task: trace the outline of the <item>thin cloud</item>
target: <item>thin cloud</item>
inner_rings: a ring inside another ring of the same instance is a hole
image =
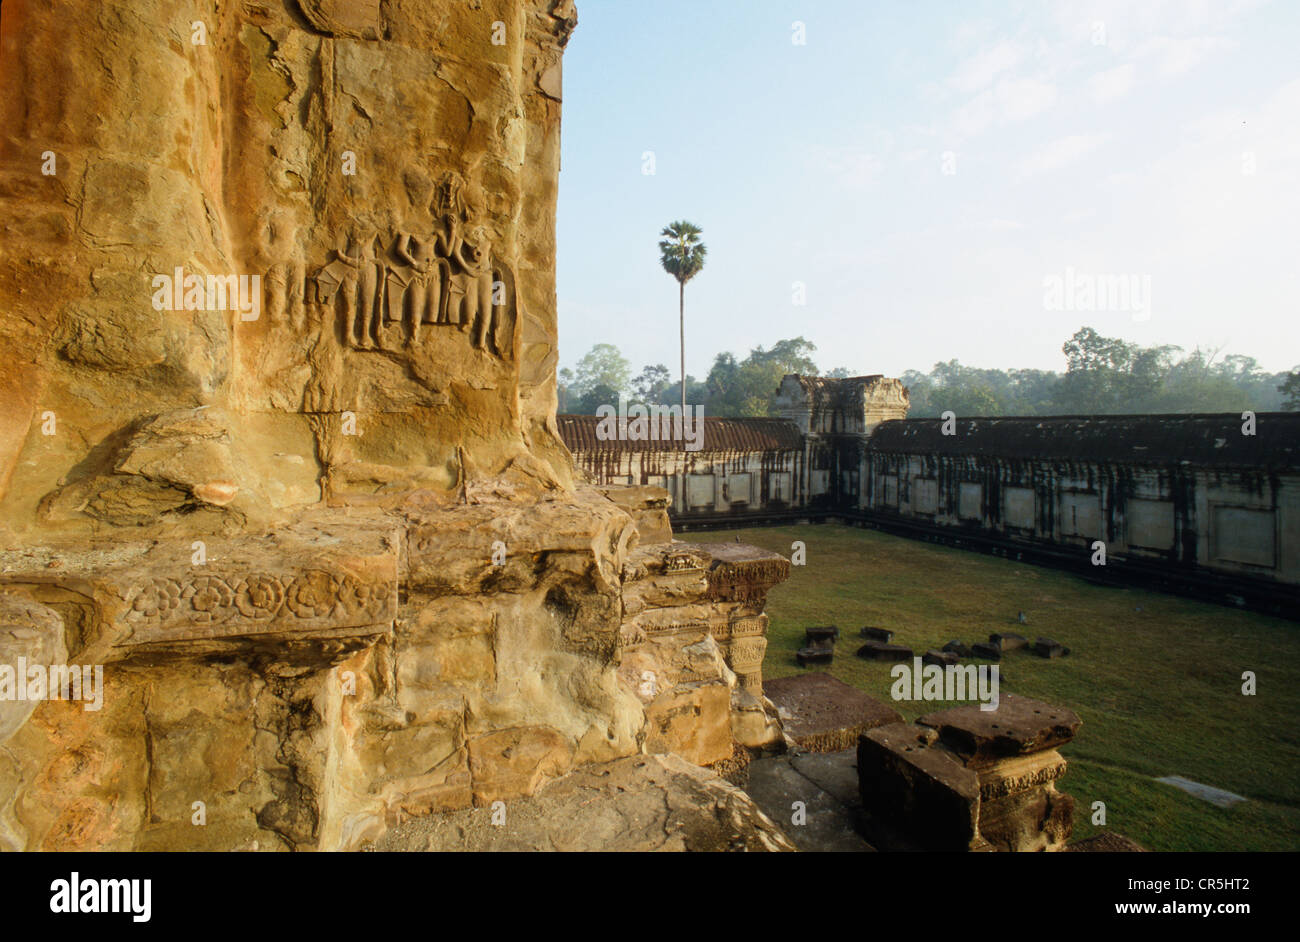
[[[1095,150],[1112,136],[1107,132],[1073,135],[1055,140],[1023,160],[1016,166],[1020,176],[1029,177],[1058,170],[1080,159]]]
[[[1094,103],[1101,105],[1121,98],[1127,95],[1133,88],[1136,68],[1131,62],[1120,66],[1097,73],[1087,80],[1087,90]]]

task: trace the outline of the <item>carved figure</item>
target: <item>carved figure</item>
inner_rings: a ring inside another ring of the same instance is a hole
[[[473,347],[500,357],[497,335],[500,323],[511,314],[497,309],[514,303],[512,273],[494,258],[486,226],[478,225],[466,233],[467,224],[480,217],[476,204],[472,208],[463,193],[460,177],[449,172],[438,185],[430,209],[437,222],[428,237],[402,229],[392,230],[392,236],[371,235],[367,240],[352,232],[345,248],[335,249],[335,257],[315,273],[316,299],[323,304],[337,303],[343,343],[359,349],[392,349],[395,343],[419,344],[424,326],[455,326],[468,335]]]

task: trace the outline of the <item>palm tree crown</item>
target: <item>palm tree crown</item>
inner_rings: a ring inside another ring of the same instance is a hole
[[[683,285],[697,274],[703,268],[707,247],[699,240],[703,230],[688,221],[676,221],[665,227],[661,233],[662,239],[659,243],[663,268]]]

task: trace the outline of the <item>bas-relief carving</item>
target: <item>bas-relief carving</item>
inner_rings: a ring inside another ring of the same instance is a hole
[[[447,174],[437,189],[430,209],[434,222],[428,230],[416,233],[399,228],[383,233],[358,228],[346,234],[346,245],[334,250],[334,258],[314,273],[314,301],[336,313],[339,340],[351,350],[397,352],[418,347],[431,330],[454,329],[464,334],[471,347],[502,360],[513,358],[513,335],[519,320],[514,271],[496,254],[485,225],[478,223],[475,208],[465,199],[463,186],[458,176]]]
[[[665,556],[664,571],[668,573],[680,573],[696,571],[703,571],[705,564],[704,559],[698,555],[685,551],[672,551]]]
[[[349,627],[382,622],[394,618],[396,595],[392,584],[367,582],[347,574],[313,569],[291,574],[256,573],[241,578],[206,575],[190,578],[155,578],[134,589],[128,597],[127,622],[133,626],[131,643],[247,635],[282,630],[299,630],[319,622],[322,627]]]

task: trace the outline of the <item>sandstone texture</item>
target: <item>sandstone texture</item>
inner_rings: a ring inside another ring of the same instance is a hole
[[[775,707],[787,739],[799,748],[813,752],[840,752],[854,747],[859,735],[876,726],[902,722],[902,717],[894,708],[825,673],[818,672],[809,674],[764,681],[764,691]]]
[[[789,574],[785,558],[736,544],[709,546],[673,542],[662,488],[595,489],[578,483],[555,422],[555,200],[558,175],[562,51],[577,21],[570,0],[294,0],[257,4],[5,0],[0,10],[0,594],[0,661],[103,670],[103,699],[0,698],[0,849],[314,850],[368,847],[399,821],[518,799],[587,766],[632,759],[683,784],[680,796],[716,793],[746,846],[779,847],[736,798],[671,763],[732,764],[784,744],[777,717],[761,696],[766,591]]]
[[[674,756],[633,756],[602,765],[592,765],[550,783],[532,796],[491,808],[414,819],[397,825],[369,849],[381,851],[559,851],[648,852],[671,851],[795,851],[790,838],[742,792],[716,775]]]

